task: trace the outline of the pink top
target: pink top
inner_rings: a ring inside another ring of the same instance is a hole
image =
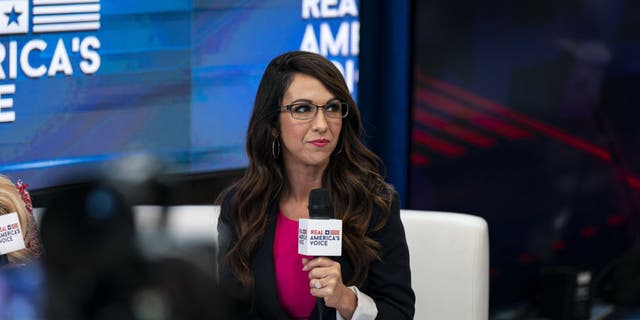
[[[311,257],[298,254],[297,240],[298,234],[298,221],[291,220],[279,212],[277,219],[273,250],[275,269],[276,287],[280,303],[291,319],[309,319],[315,305],[315,298],[310,293],[308,271],[302,271],[303,266],[301,260],[304,257],[311,259]]]

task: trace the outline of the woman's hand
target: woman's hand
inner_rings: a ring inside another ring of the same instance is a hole
[[[323,298],[326,306],[336,308],[339,313],[346,319],[350,319],[355,311],[357,304],[357,298],[354,292],[349,288],[344,285],[341,276],[341,267],[339,263],[328,258],[324,257],[319,257],[312,260],[302,258],[303,270],[305,271],[309,270],[309,277],[310,293],[316,297]]]

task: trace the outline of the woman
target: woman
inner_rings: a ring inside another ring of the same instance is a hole
[[[41,254],[41,246],[37,226],[32,211],[32,206],[30,197],[26,188],[29,186],[20,181],[15,184],[7,177],[0,175],[0,215],[11,213],[17,213],[25,243],[25,248],[21,250],[15,251],[7,254],[10,265],[26,264],[38,258]]]
[[[292,319],[322,318],[327,319],[409,319],[413,317],[415,297],[410,285],[409,257],[403,228],[400,220],[398,199],[392,187],[386,183],[378,171],[380,160],[360,142],[361,126],[359,111],[350,95],[342,75],[332,63],[322,56],[306,52],[290,52],[275,58],[266,69],[258,89],[247,133],[248,168],[244,176],[220,196],[221,212],[218,224],[219,238],[219,281],[230,300],[227,304],[231,318]],[[330,191],[336,218],[343,221],[343,256],[335,259],[304,257],[297,254],[297,219],[309,217],[307,206],[310,190],[323,187]],[[315,297],[323,299],[326,307],[320,316],[315,306]]]

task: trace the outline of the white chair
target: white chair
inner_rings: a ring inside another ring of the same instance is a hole
[[[407,210],[401,210],[401,217],[405,230],[410,253],[410,261],[412,276],[412,286],[416,296],[416,308],[415,319],[488,320],[489,284],[489,248],[488,229],[486,221],[480,217],[464,214],[442,212]]]
[[[488,290],[489,246],[487,223],[480,217],[464,214],[409,210],[400,210],[409,248],[412,277],[412,286],[416,296],[416,308],[415,319],[438,320],[486,320],[488,316]],[[219,206],[177,206],[168,208],[170,235],[180,243],[197,241],[212,242],[217,239],[217,220],[219,213]],[[140,232],[146,233],[156,225],[161,208],[153,206],[140,206],[135,209],[136,223]]]
[[[211,205],[183,205],[179,206],[173,206],[166,208],[168,217],[167,226],[168,235],[178,244],[201,243],[216,243],[218,234],[217,231],[217,223],[220,207]],[[136,226],[140,236],[144,236],[152,234],[156,231],[163,207],[159,206],[144,205],[134,207],[134,218]]]

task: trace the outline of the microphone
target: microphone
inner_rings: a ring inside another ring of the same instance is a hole
[[[0,266],[9,264],[8,258],[7,254],[25,248],[24,240],[20,224],[17,213],[13,212],[8,214],[0,215]]]
[[[315,256],[341,256],[342,250],[342,221],[338,219],[334,219],[334,214],[329,192],[323,188],[311,190],[310,194],[308,207],[310,219],[299,219],[298,248],[298,253],[302,255]],[[316,303],[320,319],[322,319],[322,315],[324,308],[323,299],[317,298]]]
[[[333,219],[334,216],[329,193],[325,188],[311,190],[309,200],[309,219],[299,219],[298,253],[303,255],[316,256],[341,256],[342,250],[342,221],[338,219]]]

